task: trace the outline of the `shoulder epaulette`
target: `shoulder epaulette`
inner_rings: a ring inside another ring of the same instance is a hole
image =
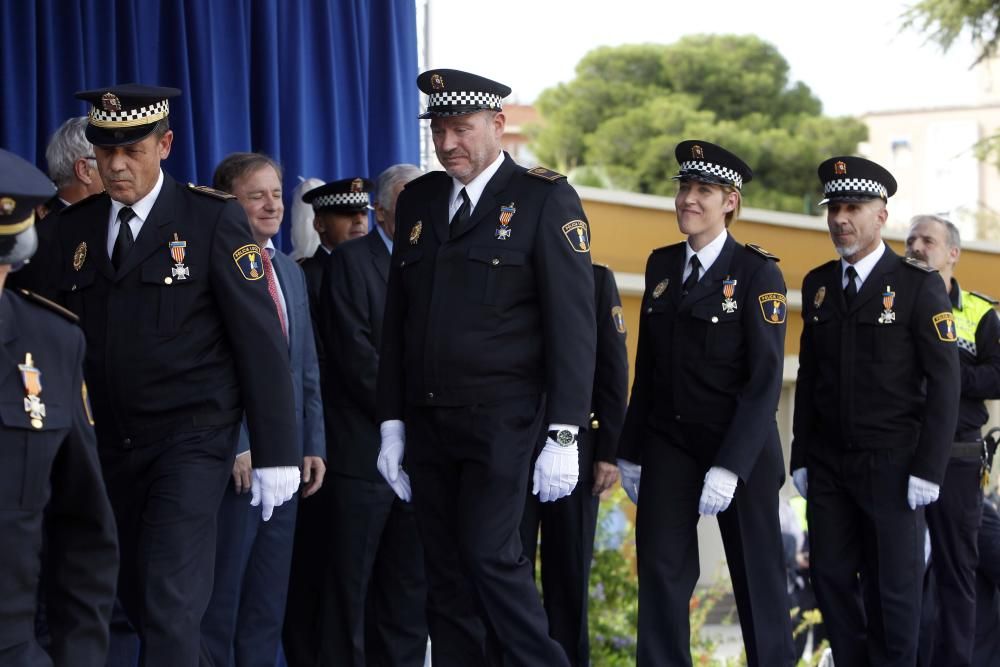
[[[744,246],[749,250],[766,259],[773,260],[771,261],[779,262],[780,258],[772,254],[758,245],[749,243]]]
[[[993,305],[997,305],[1000,301],[988,295],[978,292],[969,290],[969,293]]]
[[[222,200],[228,200],[237,198],[233,195],[207,186],[197,185],[192,183],[188,183],[188,187],[190,190]]]
[[[33,292],[22,288],[18,288],[17,292],[22,296],[38,305],[58,314],[75,324],[79,322],[79,317],[71,311],[56,303]]]
[[[68,205],[57,213],[60,214],[70,211],[103,195],[106,194],[104,190],[101,192],[92,194],[78,201]]]
[[[553,182],[568,178],[564,175],[543,167],[535,167],[526,171],[527,174],[532,176],[549,182]]]
[[[902,258],[904,263],[912,268],[920,270],[929,273],[933,273],[937,271],[934,268],[922,261],[911,257]]]
[[[420,185],[426,183],[444,178],[445,179],[450,179],[446,172],[438,170],[439,171],[431,171],[423,174],[406,183],[404,189]]]
[[[652,250],[650,252],[651,255],[659,253],[664,252],[678,245],[682,245],[684,243],[682,242],[679,244],[675,244],[664,246],[659,247]]]

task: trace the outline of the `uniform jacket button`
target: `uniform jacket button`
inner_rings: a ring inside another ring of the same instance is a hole
[[[131,447],[132,442],[130,438],[124,438],[122,442],[123,445],[127,448]]]
[[[428,392],[427,394],[427,398],[430,399],[434,399],[434,393],[432,392]]]

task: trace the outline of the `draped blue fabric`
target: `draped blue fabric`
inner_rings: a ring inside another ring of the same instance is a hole
[[[285,191],[290,194],[301,176],[331,180],[362,175],[374,177],[390,164],[419,161],[416,13],[415,0],[0,0],[0,146],[19,154],[45,168],[44,151],[50,134],[70,116],[86,114],[87,106],[73,97],[74,91],[133,81],[180,88],[184,95],[171,101],[170,121],[175,134],[172,152],[163,167],[178,180],[209,184],[216,162],[232,151],[262,151],[278,159],[285,171]]]

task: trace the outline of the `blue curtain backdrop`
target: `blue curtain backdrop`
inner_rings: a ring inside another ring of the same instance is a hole
[[[297,185],[299,176],[331,180],[362,175],[373,177],[390,164],[419,161],[416,19],[415,0],[0,0],[0,146],[28,158],[45,170],[44,151],[49,135],[70,116],[86,114],[87,106],[73,97],[74,91],[133,81],[178,87],[184,95],[172,101],[170,120],[175,133],[172,154],[163,166],[178,180],[209,184],[215,164],[229,152],[255,150],[274,156],[284,166],[286,194]],[[288,250],[287,232],[279,245]]]

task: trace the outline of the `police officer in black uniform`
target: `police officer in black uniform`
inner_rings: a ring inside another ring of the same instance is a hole
[[[509,665],[566,667],[567,659],[559,644],[552,640],[527,559],[523,557],[519,531],[531,461],[547,419],[549,434],[533,468],[533,489],[544,503],[568,495],[576,485],[579,469],[577,432],[588,423],[594,374],[596,329],[593,274],[589,251],[589,228],[578,196],[562,175],[540,168],[526,170],[501,151],[500,141],[505,125],[501,102],[511,88],[479,76],[454,70],[432,70],[419,75],[418,87],[429,96],[427,111],[437,156],[445,169],[411,181],[398,199],[377,389],[377,412],[381,435],[379,470],[401,498],[413,498],[425,554],[429,589],[428,620],[435,666],[483,664],[486,654]]]
[[[986,462],[982,428],[990,418],[984,400],[1000,399],[1000,322],[994,309],[997,300],[978,293],[962,290],[953,273],[961,253],[961,236],[953,222],[939,216],[923,215],[912,219],[906,243],[907,256],[922,261],[938,271],[947,289],[955,321],[961,373],[961,396],[958,421],[939,500],[925,508],[931,540],[931,567],[938,603],[935,610],[925,609],[924,618],[930,618],[932,624],[921,629],[922,641],[930,640],[931,651],[921,659],[933,667],[971,667],[975,642],[977,542],[983,503],[982,485]]]
[[[628,355],[625,343],[626,327],[619,293],[613,273],[607,266],[594,264],[594,271],[597,324],[597,353],[589,429],[580,435],[580,480],[570,496],[551,503],[541,503],[534,495],[528,494],[521,526],[521,538],[526,558],[531,562],[533,571],[541,530],[541,578],[544,606],[549,622],[551,636],[561,644],[572,666],[586,667],[590,665],[588,622],[589,583],[600,495],[618,481],[616,461],[617,446],[625,414],[628,390]]]
[[[299,488],[295,414],[286,343],[265,276],[259,246],[253,242],[245,214],[232,196],[196,186],[179,184],[159,168],[169,153],[173,135],[168,123],[169,101],[179,90],[128,84],[77,93],[77,97],[93,104],[86,136],[93,143],[105,191],[62,211],[57,238],[60,297],[79,317],[88,343],[85,373],[92,393],[101,463],[118,524],[122,561],[118,594],[142,641],[142,664],[190,666],[198,663],[200,622],[212,589],[217,512],[232,468],[241,416],[246,413],[254,464],[252,504],[263,503],[263,520]]]
[[[862,157],[833,157],[819,165],[831,238],[841,258],[817,267],[805,276],[802,293],[804,326],[801,340],[795,402],[791,467],[795,486],[808,501],[811,575],[837,665],[916,665],[925,537],[924,507],[937,498],[944,475],[957,418],[960,387],[955,322],[944,286],[936,272],[920,261],[898,257],[880,238],[887,216],[886,201],[896,190],[895,178],[881,166]]]
[[[648,260],[633,387],[618,454],[624,487],[638,507],[636,524],[639,589],[638,666],[690,665],[689,601],[699,577],[697,534],[698,515],[717,516],[729,565],[749,666],[778,667],[794,664],[778,512],[778,491],[783,481],[783,464],[775,414],[782,381],[786,310],[785,284],[775,257],[756,246],[739,244],[726,229],[739,215],[742,186],[752,178],[751,168],[728,150],[705,141],[687,139],[676,146],[680,186],[675,201],[679,228],[688,241],[655,250]]]
[[[108,626],[119,564],[114,519],[101,476],[86,386],[83,380],[84,340],[71,313],[25,290],[2,289],[12,268],[30,258],[36,248],[34,208],[54,195],[52,183],[30,163],[0,149],[0,619],[0,665],[7,667],[98,667],[104,665],[108,642]],[[39,580],[44,572],[50,642],[45,651],[36,643],[34,626]]]

